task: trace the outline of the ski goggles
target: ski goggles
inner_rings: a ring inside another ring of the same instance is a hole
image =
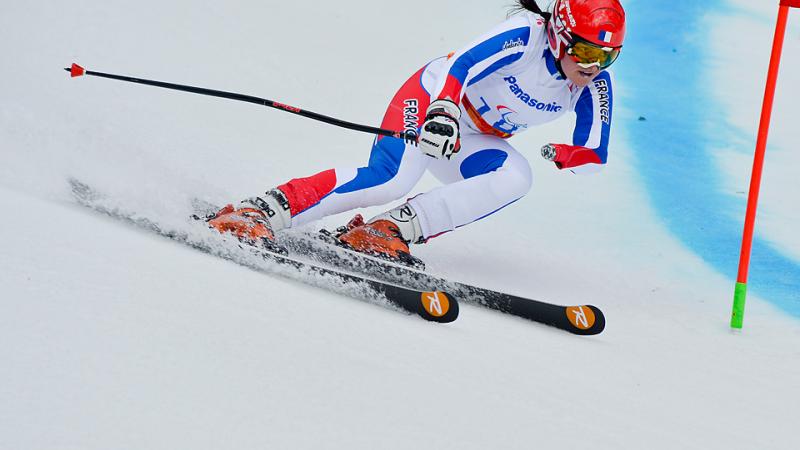
[[[621,51],[621,47],[616,48],[606,47],[602,47],[587,41],[578,38],[573,44],[568,47],[567,54],[580,66],[584,68],[589,68],[596,65],[601,69],[605,69],[614,63],[617,59]]]

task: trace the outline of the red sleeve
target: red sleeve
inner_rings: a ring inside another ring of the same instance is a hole
[[[560,169],[564,169],[581,166],[590,163],[599,164],[603,164],[603,162],[595,150],[580,146],[573,146],[561,144],[556,145],[557,151],[557,155],[555,160],[556,166]]]

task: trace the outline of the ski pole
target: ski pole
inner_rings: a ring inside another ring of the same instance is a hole
[[[747,285],[754,233],[757,209],[772,113],[789,13],[789,8],[800,8],[800,0],[781,0],[773,43],[757,139],[747,205],[737,281],[735,286],[734,299],[730,325],[732,329],[739,330],[743,329],[743,322],[747,291]]]
[[[86,70],[74,62],[70,68],[64,68],[73,78],[85,75],[105,78],[187,92],[262,105],[347,129],[378,135],[403,139],[407,142],[417,143],[417,131],[394,131],[350,122],[320,114],[271,100],[248,95],[179,84],[143,79],[133,77]]]

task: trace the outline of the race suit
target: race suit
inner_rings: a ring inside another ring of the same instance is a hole
[[[367,167],[331,169],[306,178],[294,179],[278,187],[287,197],[292,217],[292,226],[297,226],[334,214],[358,208],[385,204],[407,196],[427,169],[444,184],[440,187],[415,196],[408,201],[418,215],[424,238],[430,238],[489,216],[524,196],[532,186],[532,172],[527,160],[507,142],[508,138],[538,125],[552,121],[571,111],[577,116],[571,145],[578,147],[569,160],[558,164],[558,168],[576,171],[606,164],[612,116],[613,94],[611,73],[605,69],[585,88],[579,88],[564,77],[547,43],[545,22],[538,15],[527,13],[509,19],[458,52],[432,61],[412,76],[401,88],[391,102],[382,123],[382,128],[419,132],[431,100],[449,98],[461,106],[461,150],[449,159],[435,159],[422,153],[416,145],[399,138],[376,137]]]

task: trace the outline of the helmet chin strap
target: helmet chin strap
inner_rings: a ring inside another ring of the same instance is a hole
[[[562,64],[560,59],[556,59],[556,63],[555,64],[558,71],[562,78],[567,79],[569,79],[568,78],[563,70]]]

